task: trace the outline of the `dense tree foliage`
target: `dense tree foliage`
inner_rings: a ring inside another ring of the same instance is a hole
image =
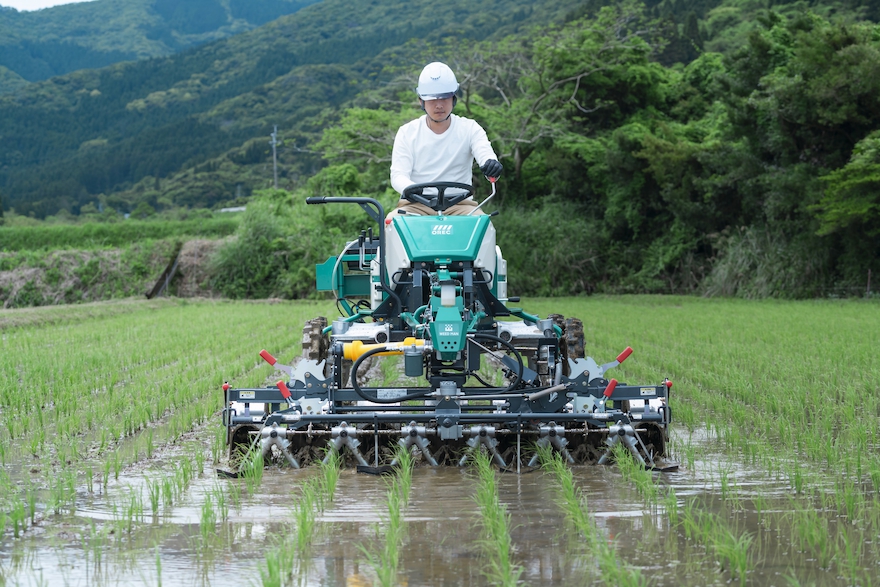
[[[623,5],[546,29],[530,37],[447,47],[445,56],[462,74],[464,111],[484,124],[510,172],[502,183],[503,214],[497,219],[499,238],[533,293],[567,293],[586,290],[643,291],[699,291],[750,296],[811,296],[863,292],[869,271],[880,269],[880,198],[876,196],[880,166],[877,149],[880,43],[875,24],[833,23],[809,11],[786,16],[766,11],[760,29],[752,31],[739,49],[726,56],[705,52],[684,67],[664,68],[654,59],[669,47],[661,24],[636,5]],[[395,118],[390,111],[374,112],[355,107],[344,114],[341,124],[325,131],[322,146],[331,162],[348,152],[366,179],[377,176],[373,163],[387,161],[391,141],[381,129]],[[543,219],[543,229],[532,238],[520,217]],[[546,270],[548,258],[559,258],[563,276]]]

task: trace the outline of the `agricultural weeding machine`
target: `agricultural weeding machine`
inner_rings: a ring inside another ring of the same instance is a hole
[[[429,465],[464,464],[473,450],[487,450],[500,468],[536,464],[536,446],[552,447],[569,462],[607,462],[614,445],[623,444],[644,466],[662,469],[671,466],[664,459],[670,416],[668,379],[656,385],[628,385],[606,378],[608,371],[626,359],[633,350],[627,346],[612,362],[601,364],[584,354],[583,322],[553,314],[543,319],[508,304],[520,302],[507,294],[507,268],[488,214],[444,215],[446,209],[473,194],[472,185],[440,182],[410,186],[403,197],[430,207],[438,215],[426,216],[395,214],[386,219],[382,205],[374,199],[357,197],[312,197],[306,203],[359,205],[378,225],[377,234],[368,229],[325,263],[317,266],[317,289],[334,292],[342,315],[329,323],[322,317],[307,321],[303,333],[303,356],[294,366],[282,365],[266,350],[259,354],[285,376],[274,387],[237,389],[224,385],[225,407],[223,414],[231,456],[254,445],[297,468],[325,456],[328,450],[344,452],[368,473],[393,465],[394,443],[418,453]],[[368,372],[384,361],[391,361],[409,385],[369,386]]]

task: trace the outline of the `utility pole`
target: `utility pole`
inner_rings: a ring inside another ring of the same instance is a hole
[[[273,163],[274,185],[274,189],[278,189],[277,161],[277,125],[274,125],[274,131],[270,135],[272,139],[270,142],[273,152]]]

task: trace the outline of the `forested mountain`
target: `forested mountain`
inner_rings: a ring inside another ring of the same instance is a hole
[[[122,61],[165,56],[193,46],[220,39],[252,29],[284,15],[292,13],[318,0],[95,0],[91,2],[62,5],[38,11],[21,12],[0,6],[0,93],[16,90],[27,82],[39,81],[81,69],[95,69]]]
[[[252,190],[273,185],[271,132],[278,125],[279,187],[298,194],[365,194],[388,199],[388,162],[393,134],[399,124],[418,115],[412,91],[420,66],[436,58],[451,63],[463,84],[457,111],[484,124],[506,170],[495,204],[504,210],[495,222],[520,293],[548,295],[588,291],[693,292],[734,295],[811,297],[860,292],[880,269],[880,37],[873,21],[876,1],[778,3],[765,0],[666,0],[648,3],[564,0],[449,0],[440,8],[428,0],[348,2],[325,0],[249,32],[169,56],[74,73],[29,85],[0,98],[0,193],[5,209],[39,218],[60,213],[93,213],[102,207],[123,211],[210,207],[246,201]],[[281,210],[276,199],[270,207],[249,206],[246,227],[257,234],[240,242],[271,244],[229,258],[251,258],[268,250],[271,272],[253,262],[262,284],[231,284],[224,293],[263,291],[283,295],[304,295],[303,210],[272,220]],[[315,235],[341,228],[346,221],[328,215],[309,228]]]
[[[14,206],[19,213],[43,217],[64,208],[76,214],[81,206],[107,194],[107,205],[128,210],[133,194],[121,201],[110,196],[148,178],[142,187],[161,192],[162,178],[182,169],[194,173],[210,172],[204,183],[179,196],[166,194],[162,204],[209,206],[252,188],[245,174],[212,175],[222,166],[266,162],[267,138],[276,123],[292,142],[300,135],[313,136],[341,104],[372,83],[379,83],[386,61],[374,59],[383,51],[402,46],[413,37],[438,43],[452,35],[466,40],[525,30],[534,23],[560,19],[577,4],[577,0],[494,0],[491,5],[452,0],[438,12],[428,0],[350,2],[342,0],[325,0],[255,30],[167,57],[119,64],[102,69],[76,72],[31,85],[0,98],[0,186],[6,207]],[[298,161],[305,171],[313,170],[307,154]],[[222,162],[208,160],[234,149]],[[392,59],[411,62],[411,56],[400,55]]]

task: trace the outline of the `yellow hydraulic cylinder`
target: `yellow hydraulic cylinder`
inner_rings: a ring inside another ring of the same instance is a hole
[[[344,358],[354,361],[364,354],[375,349],[383,348],[386,350],[376,354],[381,355],[396,355],[403,354],[406,348],[414,347],[424,347],[425,343],[425,339],[417,339],[413,337],[407,337],[403,341],[391,343],[379,344],[365,344],[361,341],[354,341],[343,345]]]

